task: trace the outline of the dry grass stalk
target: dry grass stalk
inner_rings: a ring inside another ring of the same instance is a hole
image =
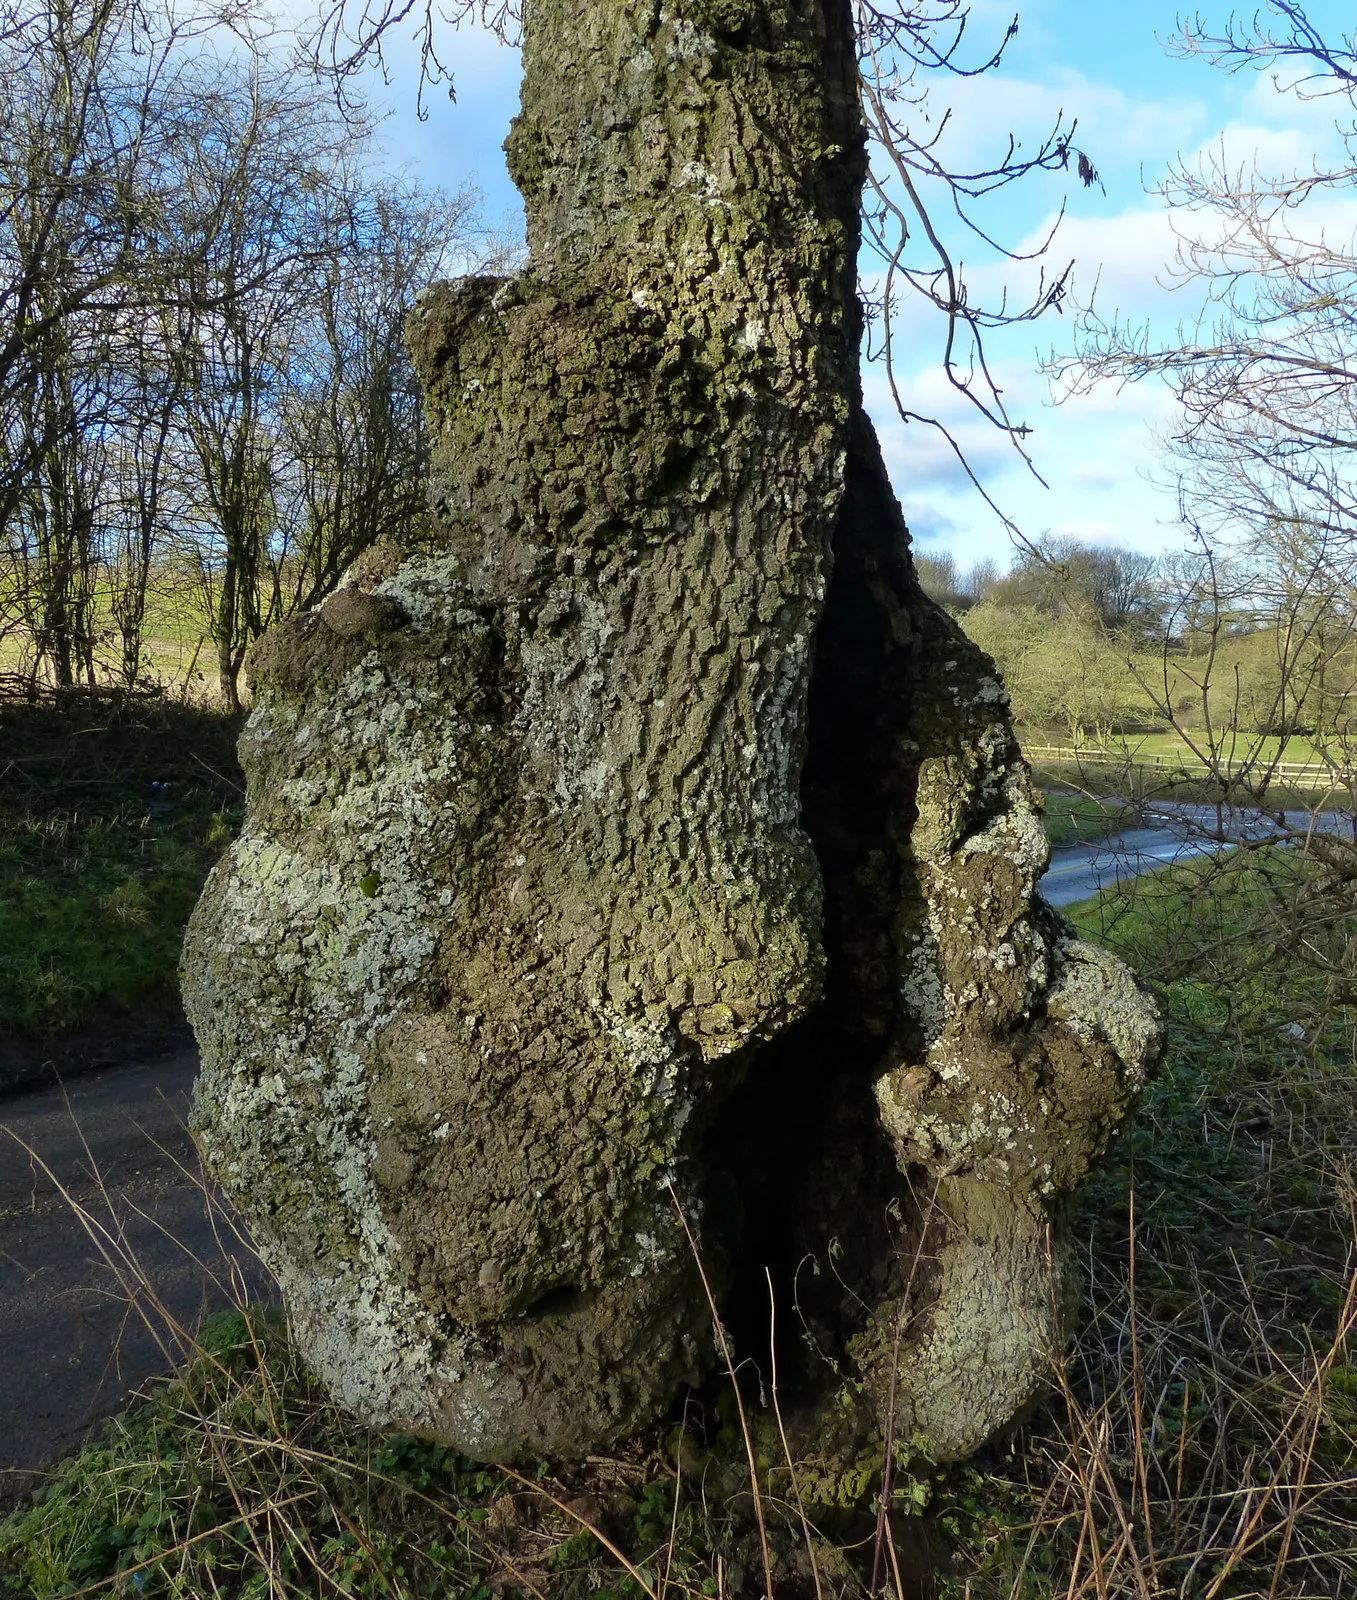
[[[695,1263],[709,1308],[718,1345],[734,1397],[748,1466],[752,1499],[758,1533],[765,1585],[765,1600],[773,1600],[772,1563],[762,1499],[757,1458],[736,1370],[726,1333],[720,1317],[696,1240],[672,1182],[666,1179],[671,1200],[679,1217]]]

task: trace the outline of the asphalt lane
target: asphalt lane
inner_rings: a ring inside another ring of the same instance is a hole
[[[1213,844],[1186,836],[1178,829],[1169,827],[1125,829],[1111,839],[1052,849],[1050,864],[1039,885],[1041,895],[1052,905],[1063,906],[1088,897],[1119,881],[1217,847]]]
[[[185,1052],[153,1062],[119,1066],[80,1077],[66,1085],[0,1099],[0,1501],[31,1485],[33,1473],[76,1448],[98,1419],[123,1408],[132,1389],[171,1366],[180,1347],[164,1313],[190,1331],[204,1311],[231,1303],[233,1266],[255,1294],[268,1293],[268,1279],[229,1223],[229,1214],[203,1185],[185,1122],[197,1054]]]
[[[1124,829],[1104,839],[1053,849],[1049,866],[1040,883],[1040,892],[1053,906],[1067,905],[1149,870],[1248,841],[1302,836],[1311,831],[1347,835],[1352,823],[1344,814],[1288,810],[1280,813],[1216,807],[1198,803],[1158,801],[1145,808],[1147,826]]]

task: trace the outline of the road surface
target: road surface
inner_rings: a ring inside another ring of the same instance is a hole
[[[30,1473],[78,1447],[93,1421],[122,1408],[132,1388],[171,1365],[175,1337],[153,1305],[155,1298],[190,1330],[203,1310],[229,1304],[232,1260],[246,1272],[254,1293],[268,1293],[266,1277],[203,1191],[184,1121],[198,1058],[190,1051],[153,1062],[112,1068],[75,1079],[65,1088],[47,1088],[0,1100],[0,1400],[0,1504],[32,1484]]]
[[[233,1261],[259,1296],[271,1294],[266,1276],[207,1197],[184,1124],[197,1057],[185,1051],[151,1063],[115,1066],[74,1079],[67,1087],[37,1090],[0,1099],[0,1417],[0,1507],[35,1482],[33,1472],[77,1448],[94,1421],[124,1407],[131,1389],[170,1366],[177,1348],[155,1299],[190,1330],[204,1310],[230,1303]],[[1216,846],[1200,834],[1216,822],[1210,807],[1156,806],[1156,825],[1125,830],[1111,840],[1057,849],[1040,887],[1057,906],[1084,898],[1110,882]],[[1305,827],[1306,813],[1286,816],[1290,827]]]
[[[1050,864],[1040,884],[1041,894],[1054,906],[1064,906],[1092,895],[1105,886],[1214,847],[1185,837],[1182,831],[1169,826],[1125,829],[1113,838],[1053,849]]]
[[[1053,905],[1064,906],[1085,898],[1114,883],[1186,858],[1222,848],[1219,840],[1210,835],[1219,828],[1231,840],[1272,837],[1282,831],[1303,834],[1307,829],[1351,835],[1351,820],[1340,813],[1313,814],[1293,809],[1276,816],[1260,813],[1226,812],[1222,818],[1213,806],[1181,802],[1157,802],[1148,809],[1146,826],[1125,829],[1105,839],[1053,849],[1049,868],[1040,883],[1041,894]]]

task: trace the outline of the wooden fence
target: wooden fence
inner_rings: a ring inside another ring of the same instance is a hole
[[[1294,781],[1314,787],[1335,788],[1357,785],[1357,774],[1350,760],[1300,762],[1268,761],[1262,758],[1230,763],[1221,760],[1216,766],[1189,750],[1165,753],[1120,751],[1097,747],[1074,747],[1023,745],[1023,754],[1032,762],[1150,772],[1170,780],[1176,776],[1191,780],[1207,776],[1260,777],[1266,774],[1271,781]]]

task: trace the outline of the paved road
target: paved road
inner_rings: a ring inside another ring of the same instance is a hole
[[[1184,802],[1157,802],[1149,809],[1148,826],[1122,830],[1107,839],[1055,849],[1040,887],[1044,898],[1057,907],[1086,898],[1104,887],[1172,862],[1221,848],[1218,831],[1231,841],[1272,837],[1282,831],[1302,834],[1311,827],[1327,833],[1350,833],[1351,821],[1338,813],[1314,814],[1294,809],[1277,815],[1237,811],[1218,815],[1216,807]]]
[[[208,1204],[184,1122],[197,1056],[186,1052],[156,1062],[118,1067],[76,1079],[65,1089],[45,1089],[0,1100],[0,1489],[0,1502],[29,1486],[29,1473],[72,1451],[95,1420],[121,1408],[130,1390],[171,1363],[175,1341],[151,1306],[154,1297],[190,1329],[204,1309],[227,1304],[232,1258],[249,1274],[256,1292],[266,1291],[262,1271]]]
[[[1166,826],[1127,829],[1110,839],[1053,849],[1050,865],[1039,886],[1043,896],[1054,906],[1063,906],[1085,898],[1117,881],[1215,847],[1184,836],[1180,830]]]

